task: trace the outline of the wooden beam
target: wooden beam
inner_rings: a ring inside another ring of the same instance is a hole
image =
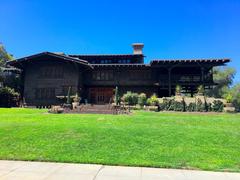
[[[171,95],[171,70],[173,69],[169,68],[168,71],[168,84],[169,98]]]

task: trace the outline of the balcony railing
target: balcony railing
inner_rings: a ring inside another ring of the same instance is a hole
[[[182,75],[183,74],[179,75],[171,75],[171,83],[199,83],[203,82],[201,80],[201,75],[190,74],[186,74]],[[160,75],[158,79],[159,79],[159,83],[168,83],[169,78],[168,75]],[[205,75],[204,78],[204,82],[213,82],[211,73],[210,75]]]

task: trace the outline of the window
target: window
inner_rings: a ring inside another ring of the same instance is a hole
[[[35,98],[38,99],[44,99],[55,98],[55,88],[37,88],[35,92]]]
[[[50,66],[48,67],[42,67],[40,70],[40,78],[49,78],[54,79],[63,78],[63,67],[57,66]]]
[[[106,81],[113,80],[113,71],[96,71],[92,73],[92,79],[95,80],[99,80]]]
[[[96,74],[96,80],[101,80],[101,74],[102,73],[98,72]]]

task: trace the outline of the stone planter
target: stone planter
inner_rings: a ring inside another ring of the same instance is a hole
[[[79,106],[79,102],[73,102],[72,104],[72,108],[74,109],[78,108],[76,107]]]
[[[224,112],[232,113],[235,112],[235,107],[224,107]]]
[[[231,103],[227,103],[226,102],[225,107],[233,107],[233,104]]]
[[[59,113],[63,113],[64,111],[64,109],[60,106],[52,106],[50,110],[49,109],[49,113],[54,113],[58,114]]]

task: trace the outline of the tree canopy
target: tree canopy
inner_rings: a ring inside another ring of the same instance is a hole
[[[8,53],[3,45],[4,44],[0,44],[0,66],[5,66],[5,63],[8,61],[13,59],[12,55],[11,55]]]
[[[217,82],[217,85],[212,89],[207,92],[207,95],[213,97],[218,98],[222,98],[226,93],[232,85],[233,84],[233,80],[236,73],[236,70],[234,68],[228,67],[218,67],[213,69],[213,79],[216,84]]]

